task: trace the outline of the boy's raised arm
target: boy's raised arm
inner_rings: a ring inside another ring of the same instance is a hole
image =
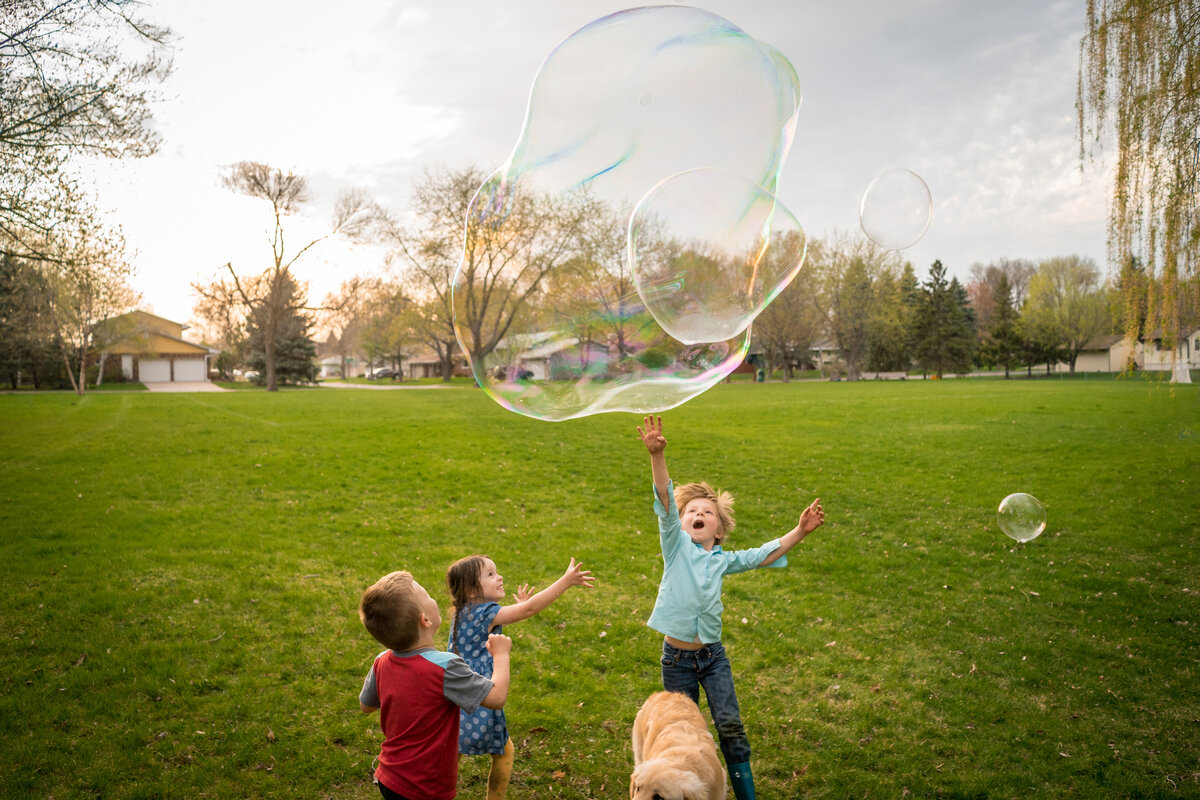
[[[824,523],[824,513],[820,498],[816,498],[802,513],[796,527],[780,538],[780,546],[776,549],[764,560],[760,566],[769,566],[785,554],[809,534]]]
[[[652,416],[645,416],[643,426],[637,426],[638,433],[651,456],[652,477],[656,494],[660,502],[665,506],[669,503],[668,495],[669,477],[665,459],[665,449],[667,442],[664,436],[661,415],[656,419]]]

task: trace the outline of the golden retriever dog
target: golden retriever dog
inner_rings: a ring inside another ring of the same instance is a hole
[[[653,694],[643,704],[636,717],[632,733],[632,742],[635,767],[631,776],[630,793],[631,800],[724,800],[726,793],[726,778],[718,757],[714,739],[696,703],[683,694],[663,691]]]

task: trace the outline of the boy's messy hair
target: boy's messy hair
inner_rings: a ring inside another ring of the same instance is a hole
[[[732,531],[736,524],[733,514],[734,497],[726,491],[718,491],[705,482],[684,484],[675,488],[674,496],[678,511],[682,514],[688,503],[696,499],[707,499],[715,505],[718,519],[718,532],[716,538],[718,544]]]
[[[413,591],[414,578],[408,571],[395,571],[381,578],[364,592],[360,602],[359,615],[368,632],[383,645],[393,650],[400,651],[408,650],[418,641],[420,620],[422,612]]]
[[[467,606],[478,601],[481,590],[481,580],[486,556],[480,555],[471,555],[458,560],[447,569],[446,580],[453,607],[450,637],[451,651],[458,653],[456,636],[461,616]]]

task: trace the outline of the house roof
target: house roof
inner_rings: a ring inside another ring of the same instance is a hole
[[[1109,350],[1116,344],[1123,340],[1125,336],[1118,334],[1099,336],[1088,341],[1084,346],[1083,350],[1100,351],[1105,351]]]
[[[181,353],[218,354],[219,350],[206,345],[188,341],[182,338],[182,333],[188,326],[139,309],[132,311],[109,320],[107,326],[116,338],[105,350],[110,354]]]

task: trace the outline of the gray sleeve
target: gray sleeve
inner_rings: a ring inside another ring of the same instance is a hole
[[[372,708],[379,708],[381,704],[379,699],[373,663],[367,675],[362,689],[359,696],[360,704]]]
[[[487,696],[493,687],[493,681],[471,670],[462,658],[455,656],[445,664],[443,682],[443,693],[446,698],[468,713],[473,713]]]

